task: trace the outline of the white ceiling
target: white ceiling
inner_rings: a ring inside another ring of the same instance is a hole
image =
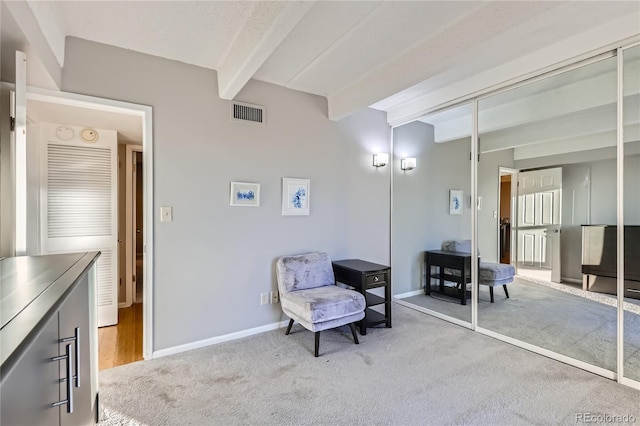
[[[303,2],[268,1],[27,1],[60,65],[64,66],[64,37],[73,36],[217,70],[220,97],[233,99],[248,80],[252,78],[327,97],[330,118],[339,119],[367,106],[387,111],[433,91],[567,39],[639,11],[640,2],[626,1],[310,1]]]

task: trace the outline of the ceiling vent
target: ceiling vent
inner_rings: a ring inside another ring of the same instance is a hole
[[[233,121],[261,125],[265,125],[265,117],[266,109],[262,106],[233,101],[231,104],[231,120]]]

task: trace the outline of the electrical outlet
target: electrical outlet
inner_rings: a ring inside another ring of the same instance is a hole
[[[279,301],[279,295],[278,291],[272,291],[270,294],[270,303],[273,304],[277,304]]]
[[[261,294],[261,305],[265,305],[270,303],[269,294],[269,293],[264,292],[262,293]]]

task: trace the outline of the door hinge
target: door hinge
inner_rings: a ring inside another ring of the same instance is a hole
[[[15,117],[11,117],[10,115],[10,131],[15,131]]]
[[[135,282],[136,282],[136,275],[133,275],[132,277],[132,281]]]

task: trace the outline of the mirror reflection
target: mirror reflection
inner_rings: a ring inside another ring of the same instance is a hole
[[[424,310],[437,313],[465,323],[471,323],[471,215],[470,200],[471,176],[469,156],[471,137],[471,104],[466,104],[428,115],[414,122],[395,128],[393,145],[394,157],[393,186],[392,255],[394,292],[406,302]],[[415,168],[403,171],[402,159],[415,158]]]
[[[617,258],[615,231],[617,219],[616,200],[617,175],[616,92],[616,58],[610,58],[481,99],[478,104],[479,149],[478,194],[489,201],[488,209],[478,211],[480,253],[495,253],[500,262],[509,262],[516,270],[515,280],[508,286],[511,297],[489,305],[479,300],[478,325],[512,338],[612,371],[616,371],[616,292],[615,269]]]
[[[394,129],[392,260],[396,296],[423,311],[463,324],[471,323],[470,282],[478,282],[478,327],[613,372],[617,371],[617,195],[618,181],[617,116],[617,57],[608,57],[478,99],[478,141],[477,200],[471,200],[471,104],[465,104],[431,114]],[[624,376],[640,381],[640,257],[640,159],[640,46],[625,50],[623,167],[624,171]],[[477,205],[478,254],[471,258],[471,205]],[[401,159],[415,157],[417,166],[412,170],[401,169]],[[478,261],[478,280],[471,280],[470,262]]]

